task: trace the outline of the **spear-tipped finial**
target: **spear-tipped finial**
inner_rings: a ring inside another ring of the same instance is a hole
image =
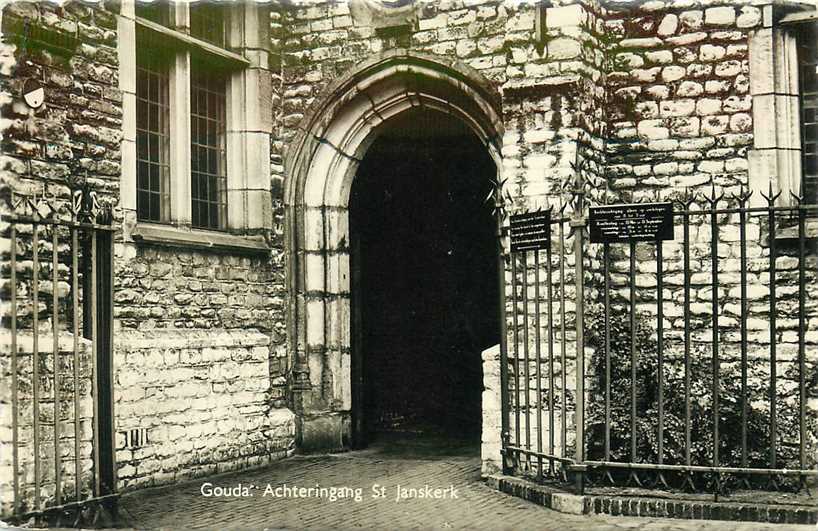
[[[774,194],[773,189],[772,182],[770,182],[768,188],[768,194],[761,193],[762,197],[767,201],[770,207],[774,206],[776,200],[780,197],[781,193],[780,191]]]
[[[695,202],[696,198],[696,194],[691,192],[690,187],[685,187],[684,193],[676,201],[682,208],[684,210],[689,210],[691,205]]]
[[[731,198],[737,201],[742,209],[744,208],[746,203],[753,194],[753,191],[749,190],[742,184],[740,193],[737,194],[735,193],[731,195]]]
[[[705,201],[710,204],[711,209],[715,210],[718,202],[724,198],[724,191],[720,192],[717,196],[714,180],[711,179],[711,193],[710,197],[704,196]]]

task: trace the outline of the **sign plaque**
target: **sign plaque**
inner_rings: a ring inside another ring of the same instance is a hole
[[[545,249],[550,248],[551,226],[551,211],[543,211],[524,214],[519,214],[510,216],[510,228],[511,252]]]
[[[609,205],[589,208],[589,222],[590,242],[595,243],[619,243],[674,240],[673,221],[673,208],[671,202],[656,203]]]

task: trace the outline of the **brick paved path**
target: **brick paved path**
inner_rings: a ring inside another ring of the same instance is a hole
[[[562,514],[492,490],[480,481],[477,449],[469,447],[438,448],[393,445],[369,450],[324,456],[297,456],[260,469],[203,479],[171,487],[160,488],[124,495],[121,505],[124,515],[135,528],[277,529],[417,529],[612,530],[634,529],[643,530],[785,530],[784,526],[743,523],[595,516],[581,516]],[[291,486],[316,487],[346,486],[363,489],[362,501],[264,497],[264,490],[268,483],[274,488],[285,483]],[[419,487],[427,484],[433,487],[456,486],[458,499],[416,499],[395,503],[396,485]],[[207,498],[201,495],[200,488],[206,481],[225,488],[240,484],[256,486],[252,497]],[[386,499],[372,499],[372,485],[386,486]],[[812,530],[812,526],[800,526],[804,530]]]

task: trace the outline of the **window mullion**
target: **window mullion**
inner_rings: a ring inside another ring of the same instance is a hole
[[[171,137],[170,141],[171,201],[171,219],[174,224],[185,226],[191,225],[190,156],[190,54],[185,51],[176,54],[171,67],[170,78],[170,97],[171,101],[170,118],[170,125]]]

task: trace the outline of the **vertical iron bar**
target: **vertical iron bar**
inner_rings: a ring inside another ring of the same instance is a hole
[[[560,248],[561,255],[560,260],[560,284],[561,344],[560,348],[561,352],[560,366],[561,380],[561,435],[560,444],[561,442],[560,456],[565,458],[565,451],[567,443],[567,396],[566,389],[567,385],[566,366],[567,351],[565,299],[565,262],[566,258],[565,245],[564,220],[560,220],[559,226]]]
[[[657,343],[658,365],[658,442],[657,447],[659,464],[663,464],[664,452],[663,440],[664,438],[664,376],[663,372],[664,366],[663,333],[663,299],[664,295],[663,290],[663,240],[658,240],[656,248],[657,272]]]
[[[506,266],[504,258],[503,231],[503,222],[501,216],[498,212],[498,232],[497,236],[498,262],[497,266],[499,290],[500,347],[501,423],[501,446],[504,451],[508,441],[510,412],[509,408],[508,383],[508,357],[506,307],[506,282],[505,278]],[[505,453],[502,453],[502,464],[503,472],[506,473],[506,464]]]
[[[72,260],[72,278],[73,334],[73,371],[74,415],[74,446],[75,468],[75,496],[78,502],[81,498],[81,472],[80,449],[80,419],[79,364],[79,318],[80,314],[79,307],[78,255],[79,250],[78,237],[78,232],[76,228],[71,228],[72,242],[71,250]]]
[[[740,206],[739,216],[740,232],[740,294],[741,298],[740,321],[740,330],[741,342],[740,346],[741,360],[741,467],[747,467],[747,438],[748,424],[747,365],[747,315],[748,311],[747,292],[747,267],[746,214],[746,206],[743,201]]]
[[[799,248],[799,462],[801,471],[806,469],[806,400],[805,334],[806,332],[805,319],[806,312],[805,308],[806,290],[805,265],[806,256],[805,249],[805,210],[803,205],[798,204]]]
[[[611,247],[609,243],[605,242],[602,247],[602,259],[604,270],[603,274],[605,277],[605,385],[605,461],[611,461],[611,275],[609,259]]]
[[[116,423],[114,389],[114,353],[113,329],[115,272],[114,265],[113,232],[106,232],[105,242],[108,261],[107,282],[105,289],[107,311],[105,316],[106,324],[106,343],[105,347],[107,363],[107,384],[109,428],[108,433],[109,445],[107,455],[108,476],[111,483],[107,494],[117,492],[116,441]],[[116,499],[112,507],[113,515],[116,516]]]
[[[584,246],[583,242],[585,221],[582,217],[583,213],[582,206],[582,194],[580,193],[576,215],[578,217],[571,223],[574,229],[575,277],[576,292],[575,311],[576,343],[576,416],[575,425],[576,436],[575,459],[577,463],[583,463],[585,458],[584,443],[584,386],[585,382],[584,345],[584,263],[583,258]],[[577,489],[579,494],[584,494],[584,472],[580,471],[577,477]]]
[[[91,362],[92,366],[93,406],[94,419],[93,426],[93,441],[94,473],[94,484],[95,488],[94,495],[101,496],[100,447],[99,419],[100,403],[98,376],[98,353],[99,349],[97,284],[98,280],[97,259],[97,231],[92,229],[91,234],[90,285],[91,290],[90,297],[91,310],[90,314],[92,350]]]
[[[716,210],[716,202],[713,201],[711,211],[711,263],[712,293],[711,298],[712,310],[712,349],[713,393],[713,467],[719,467],[719,422],[720,418],[719,409],[719,392],[720,388],[719,373],[719,322],[718,291],[719,287],[718,274],[718,244],[719,234]]]
[[[630,241],[630,259],[629,276],[630,298],[630,346],[631,368],[631,413],[630,417],[631,425],[631,462],[637,462],[637,447],[636,404],[637,392],[636,388],[637,368],[636,327],[636,305],[635,282],[636,256],[636,242]]]
[[[33,340],[32,358],[33,372],[33,394],[34,434],[33,438],[34,446],[35,499],[34,506],[35,510],[40,509],[40,481],[41,477],[40,470],[40,422],[39,413],[40,399],[39,390],[40,386],[39,365],[39,339],[38,334],[39,320],[39,226],[35,221],[33,225],[32,246],[32,294]]]
[[[518,316],[517,293],[517,277],[516,256],[514,252],[511,253],[512,279],[513,318],[514,357],[514,361],[513,365],[515,386],[514,391],[515,426],[515,433],[514,446],[519,447],[520,439],[520,411],[519,404],[520,400],[519,391],[519,339]]]
[[[12,450],[13,472],[14,513],[18,515],[20,508],[19,483],[18,424],[18,379],[17,324],[17,305],[16,270],[17,266],[16,225],[12,223],[10,229],[10,269],[11,337],[11,361],[12,383]]]
[[[549,454],[554,456],[554,444],[555,440],[554,427],[554,362],[553,343],[554,339],[553,328],[553,305],[552,268],[551,266],[552,254],[549,240],[549,245],[546,249],[547,267],[547,286],[548,308],[548,353],[549,363],[548,367],[549,383],[548,403],[549,415]],[[549,466],[549,470],[550,474],[554,475],[554,461],[550,459]]]
[[[542,454],[542,448],[543,444],[542,435],[542,407],[541,352],[541,336],[540,297],[540,254],[539,250],[534,250],[535,265],[535,313],[536,317],[535,322],[535,352],[536,360],[537,398],[536,402],[537,408],[537,450],[538,454]],[[541,456],[538,456],[538,476],[542,479],[543,471],[543,461]]]
[[[524,396],[525,414],[525,446],[526,450],[530,450],[530,441],[531,437],[530,430],[530,376],[529,339],[529,332],[528,285],[528,251],[522,251],[523,269],[523,307],[524,311],[523,316],[523,331],[524,375],[525,381],[524,386],[525,392]],[[530,454],[526,454],[527,458],[527,463],[530,467]]]
[[[54,379],[54,446],[55,494],[55,504],[59,506],[62,502],[61,483],[61,472],[60,431],[60,386],[59,347],[58,308],[59,303],[58,288],[58,248],[59,242],[58,225],[54,224],[52,228],[52,323]]]
[[[689,203],[685,208],[683,219],[683,292],[684,300],[683,304],[684,320],[684,380],[685,414],[684,422],[685,430],[685,465],[691,465],[691,419],[690,396],[690,357],[691,343],[690,330],[691,326],[690,319],[690,232]]]
[[[776,295],[776,257],[777,253],[776,240],[775,214],[773,208],[773,203],[770,203],[768,214],[769,230],[770,264],[769,280],[770,286],[770,367],[770,385],[769,389],[770,409],[770,468],[776,468],[777,454],[776,442],[777,426],[776,396],[777,384],[777,361],[776,342],[777,338],[776,321],[777,304]]]

